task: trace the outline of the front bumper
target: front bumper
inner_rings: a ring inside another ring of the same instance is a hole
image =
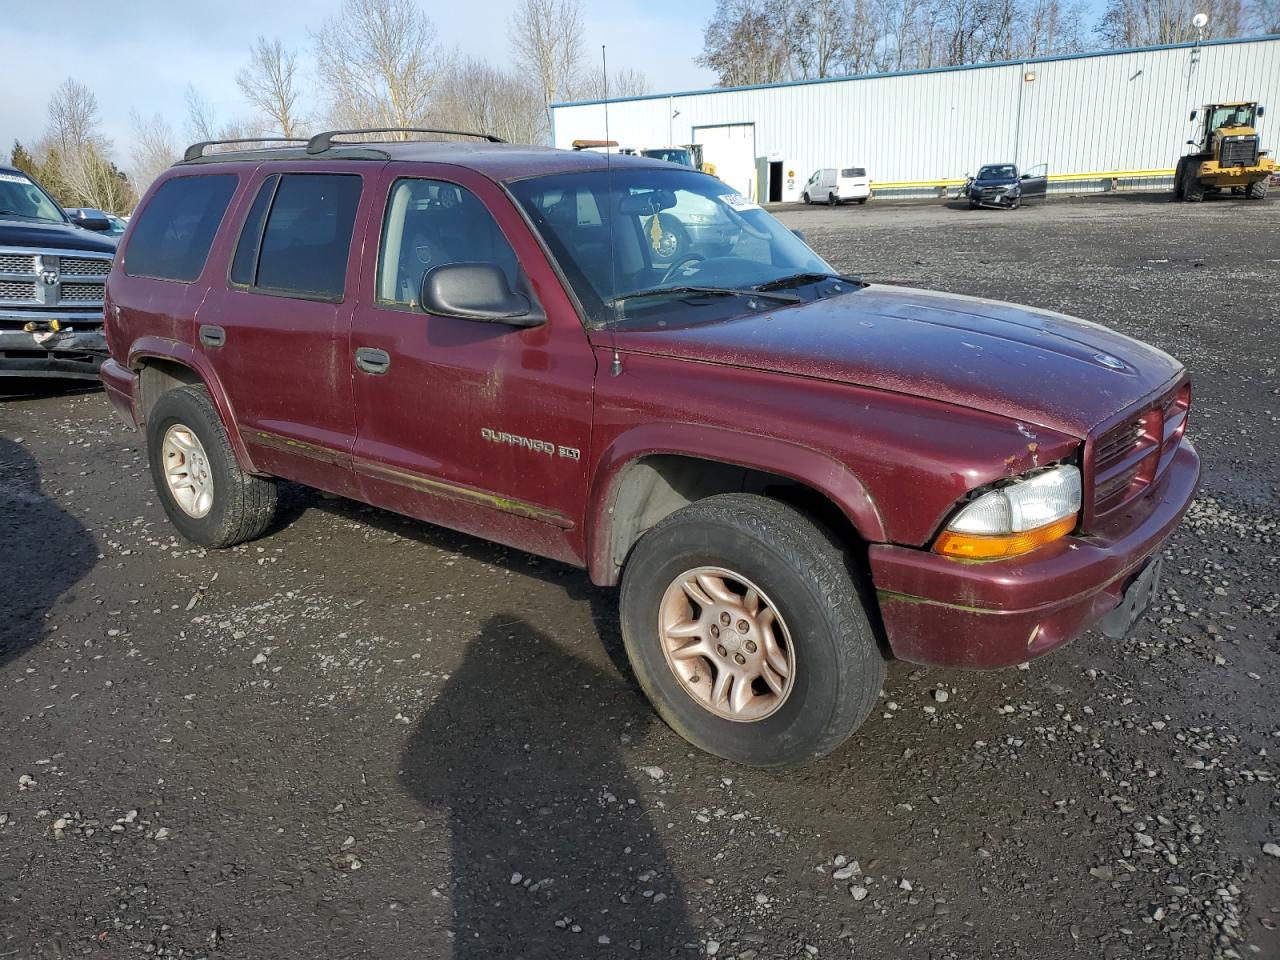
[[[958,561],[925,550],[881,544],[870,547],[870,562],[885,630],[895,657],[923,664],[985,668],[1010,666],[1043,655],[1096,625],[1123,602],[1125,592],[1176,527],[1193,498],[1199,479],[1199,456],[1185,438],[1158,484],[1093,536],[1071,536],[1014,560],[977,563]]]
[[[99,369],[108,354],[104,335],[100,327],[87,330],[72,327],[59,331],[46,330],[27,333],[20,328],[0,329],[0,377],[62,378],[96,380]]]

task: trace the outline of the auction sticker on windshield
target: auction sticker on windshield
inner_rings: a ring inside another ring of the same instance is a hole
[[[760,209],[759,205],[755,202],[737,193],[729,193],[731,194],[720,195],[719,199],[731,208],[739,212],[757,209]]]
[[[0,173],[0,182],[9,182],[27,185],[31,182],[28,178],[23,176],[14,174]]]

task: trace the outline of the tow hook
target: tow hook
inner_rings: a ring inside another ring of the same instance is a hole
[[[29,333],[50,332],[60,332],[63,328],[61,321],[57,319],[52,319],[45,321],[28,321],[23,327],[23,332]]]

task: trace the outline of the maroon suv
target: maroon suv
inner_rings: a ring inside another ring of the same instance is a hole
[[[1193,497],[1199,458],[1183,435],[1191,396],[1185,368],[1164,353],[1089,322],[1003,303],[863,282],[838,275],[796,235],[715,178],[661,161],[479,142],[349,142],[330,132],[302,146],[206,154],[199,145],[153,185],[125,235],[107,284],[107,391],[121,413],[146,431],[153,480],[172,523],[194,543],[223,548],[264,533],[283,477],[582,567],[597,584],[621,584],[621,628],[637,678],[665,720],[697,746],[747,764],[784,766],[821,755],[839,745],[874,708],[889,654],[919,663],[991,668],[1033,659],[1093,626],[1119,637],[1144,612],[1159,576],[1161,547]],[[707,218],[731,227],[701,249]]]

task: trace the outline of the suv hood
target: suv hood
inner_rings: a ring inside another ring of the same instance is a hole
[[[1080,437],[1107,418],[1146,397],[1184,372],[1181,364],[1163,352],[1104,327],[1057,313],[1002,302],[909,288],[875,285],[841,296],[726,320],[658,330],[614,329],[610,343],[615,349],[760,369],[893,391],[981,410]]]
[[[90,231],[69,223],[40,222],[0,217],[0,246],[8,246],[75,250],[114,253],[117,246],[116,241],[103,234]]]

